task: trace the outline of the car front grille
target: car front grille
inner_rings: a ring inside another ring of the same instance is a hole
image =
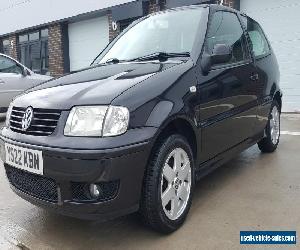
[[[52,134],[56,128],[59,119],[61,114],[61,110],[47,109],[33,109],[33,119],[28,129],[24,131],[22,128],[22,119],[25,113],[26,109],[26,108],[17,107],[13,107],[10,118],[10,129],[15,132],[25,134],[37,136],[47,136]]]
[[[42,200],[50,202],[57,203],[58,199],[57,185],[55,181],[52,179],[41,176],[23,171],[9,166],[5,166],[7,176],[10,183],[13,186],[17,189],[29,195]]]

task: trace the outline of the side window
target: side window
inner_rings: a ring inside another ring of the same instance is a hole
[[[256,57],[264,56],[269,54],[270,53],[270,49],[269,44],[266,37],[265,36],[263,31],[259,24],[250,18],[243,18],[244,21],[249,35],[252,49],[255,56]]]
[[[2,56],[0,56],[0,73],[9,73],[22,74],[22,70],[21,67],[12,60],[6,57]]]
[[[208,33],[206,43],[206,52],[211,55],[213,50],[214,46],[218,44],[225,44],[231,47],[232,51],[232,57],[229,63],[236,63],[244,61],[249,59],[249,54],[246,49],[245,42],[246,41],[242,27],[240,22],[236,14],[230,12],[218,11],[213,15],[210,26],[208,29]]]

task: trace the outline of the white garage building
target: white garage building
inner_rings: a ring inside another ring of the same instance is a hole
[[[284,111],[292,112],[296,111],[300,112],[300,26],[299,28],[300,20],[300,0],[240,0],[240,9],[251,17],[258,21],[262,26],[268,37],[277,56],[279,62],[281,73],[281,87],[284,93],[284,103],[283,107]]]
[[[68,24],[69,47],[70,71],[74,71],[87,66],[92,62],[96,55],[100,53],[105,47],[109,42],[109,24],[107,16],[105,16],[78,22]]]

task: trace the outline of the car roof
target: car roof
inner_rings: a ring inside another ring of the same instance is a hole
[[[244,16],[245,16],[249,17],[246,14],[242,13],[239,11],[230,7],[224,6],[225,5],[213,4],[199,4],[195,5],[189,5],[172,8],[171,8],[161,11],[151,14],[152,15],[153,15],[166,12],[169,11],[177,11],[189,9],[202,8],[209,8],[214,11],[220,11],[220,10],[233,12],[234,13],[238,13]]]
[[[243,12],[240,11],[230,7],[218,4],[192,4],[194,5],[189,5],[177,7],[166,9],[162,11],[156,12],[149,15],[148,16],[154,15],[156,14],[163,13],[169,11],[177,11],[189,9],[202,8],[209,8],[213,11],[227,11],[238,14],[242,16],[250,19],[256,22],[258,22],[257,21]]]
[[[216,4],[211,4],[208,6],[212,9],[217,10],[224,10],[233,12],[238,13],[239,13],[239,11],[233,8],[227,6]]]

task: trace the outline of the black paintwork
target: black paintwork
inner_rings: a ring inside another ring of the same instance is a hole
[[[198,7],[206,9],[206,15],[201,22],[198,37],[190,58],[173,58],[163,62],[157,61],[97,65],[48,82],[33,89],[14,100],[14,106],[56,109],[63,110],[57,128],[51,136],[40,137],[18,134],[5,127],[1,131],[1,143],[8,142],[30,148],[42,150],[45,161],[45,175],[56,180],[60,186],[60,204],[51,204],[41,201],[15,190],[19,195],[36,204],[56,209],[65,214],[72,214],[78,217],[92,217],[97,214],[104,218],[110,217],[138,210],[144,172],[154,144],[160,136],[162,131],[171,123],[182,122],[191,130],[196,142],[195,157],[197,176],[201,177],[220,165],[236,154],[254,144],[263,137],[269,114],[272,100],[282,96],[279,87],[279,69],[273,50],[268,56],[255,60],[249,48],[249,58],[244,63],[210,70],[206,75],[201,68],[202,52],[209,17],[215,10],[224,10],[239,13],[226,7],[215,5],[203,5]],[[127,132],[120,136],[108,138],[87,138],[67,137],[63,135],[64,126],[70,110],[75,105],[100,105],[102,104],[126,106],[130,112],[130,124]],[[114,200],[99,204],[78,204],[70,201],[70,181],[91,182],[117,180],[121,183],[118,195]],[[193,85],[198,90],[194,93],[189,90]]]

